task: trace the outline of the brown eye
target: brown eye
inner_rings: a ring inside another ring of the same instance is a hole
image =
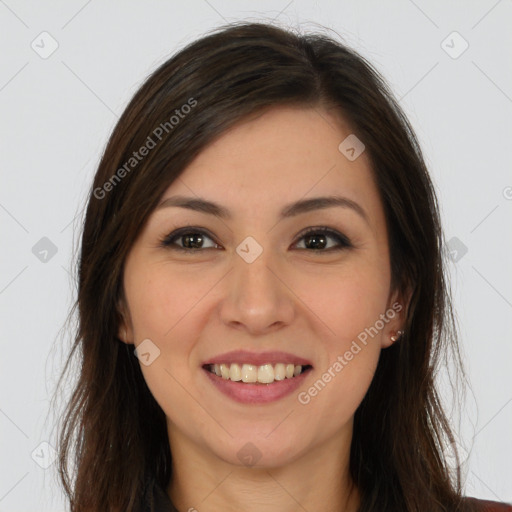
[[[173,232],[160,241],[161,246],[169,249],[190,252],[199,252],[205,249],[219,249],[221,246],[215,242],[211,236],[201,228],[187,226]],[[327,228],[317,227],[319,228],[311,228],[300,236],[299,241],[303,241],[304,247],[298,247],[302,250],[307,250],[319,253],[346,249],[352,247],[350,240],[342,234]],[[210,246],[205,246],[205,241],[211,240]],[[293,246],[297,246],[300,242],[296,242]]]
[[[213,241],[213,246],[207,247],[204,246],[205,240],[213,240],[206,232],[200,229],[186,227],[188,228],[182,228],[170,234],[161,241],[161,245],[167,248],[191,252],[196,252],[205,249],[215,248],[220,247]],[[181,241],[181,244],[175,243]]]
[[[332,250],[339,250],[353,247],[348,238],[338,232],[325,228],[312,228],[301,235],[300,240],[304,240],[304,247],[300,249],[308,249],[319,252],[329,252]],[[327,247],[329,244],[329,239],[334,240],[335,242],[334,246]]]

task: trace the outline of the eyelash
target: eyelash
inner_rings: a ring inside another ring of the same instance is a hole
[[[204,229],[188,226],[174,231],[159,241],[161,247],[186,253],[197,253],[209,249],[214,249],[213,247],[192,249],[180,247],[174,242],[188,234],[199,234],[210,238],[215,244],[219,245]],[[338,246],[325,249],[311,249],[303,248],[298,250],[319,253],[345,250],[353,247],[349,239],[344,235],[326,227],[316,227],[310,228],[306,231],[300,234],[297,242],[310,235],[317,234],[326,235],[338,242]]]

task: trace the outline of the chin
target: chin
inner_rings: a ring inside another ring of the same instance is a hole
[[[214,451],[217,456],[225,462],[237,466],[258,469],[267,469],[280,467],[288,464],[294,461],[299,455],[299,447],[297,441],[289,436],[278,435],[277,433],[268,435],[269,430],[264,435],[260,434],[252,435],[246,431],[240,435],[228,440],[225,445],[221,447],[217,446]]]

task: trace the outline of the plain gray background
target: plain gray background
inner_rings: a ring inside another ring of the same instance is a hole
[[[74,296],[73,251],[81,221],[81,210],[101,153],[119,115],[147,74],[177,50],[215,26],[239,19],[276,20],[282,25],[315,31],[317,23],[333,29],[350,45],[367,57],[388,81],[415,128],[439,194],[446,237],[450,241],[452,284],[464,355],[472,387],[463,410],[459,443],[468,459],[464,465],[466,494],[496,500],[512,501],[512,372],[512,264],[512,177],[511,166],[512,114],[512,4],[510,0],[455,1],[346,1],[342,2],[190,0],[186,2],[85,1],[37,2],[0,0],[0,149],[1,161],[0,218],[2,229],[0,292],[2,357],[0,411],[1,451],[0,512],[67,510],[55,476],[53,414],[48,417],[49,401],[70,343],[69,336],[59,335]]]

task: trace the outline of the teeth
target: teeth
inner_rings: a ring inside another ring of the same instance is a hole
[[[247,364],[243,364],[241,369],[242,381],[248,383],[253,383],[257,382],[258,378],[258,367],[253,365]]]
[[[265,364],[267,365],[260,366],[258,369],[257,374],[257,378],[258,382],[263,383],[269,383],[273,382],[275,378],[274,373],[274,369],[272,365],[270,364]]]
[[[274,380],[284,380],[286,376],[286,368],[284,364],[283,363],[279,363],[275,365],[274,370]]]
[[[258,383],[267,384],[278,381],[295,377],[301,374],[303,369],[301,365],[278,363],[276,365],[266,364],[259,366],[248,364],[241,364],[234,363],[230,365],[226,364],[214,364],[210,365],[210,371],[216,375],[221,377],[226,380],[241,381],[247,383]]]
[[[230,368],[225,364],[220,364],[220,370],[222,378],[227,379],[231,378],[230,377]],[[216,366],[215,364],[214,366]]]
[[[241,369],[239,365],[235,363],[236,364],[231,364],[229,372],[229,379],[233,381],[238,381],[242,380],[241,371]]]

